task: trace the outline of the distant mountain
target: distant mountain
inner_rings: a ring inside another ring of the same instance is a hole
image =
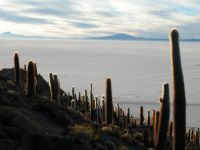
[[[19,34],[15,34],[11,32],[7,31],[9,32],[4,32],[0,34],[0,38],[27,38],[32,39],[33,38],[34,39],[39,38],[43,38],[45,37],[37,36],[27,36]]]
[[[8,38],[19,39],[17,38],[26,39],[59,39],[64,40],[62,39],[67,40],[135,40],[152,41],[167,41],[170,39],[158,38],[150,38],[138,37],[127,34],[121,33],[119,33],[107,36],[98,37],[94,37],[78,38],[62,38],[54,37],[32,36],[28,36],[20,34],[15,34],[11,32],[7,31],[9,32],[6,32],[0,33],[0,38]],[[185,41],[200,42],[200,39],[196,39],[190,38],[192,39],[180,39],[181,41]]]
[[[90,37],[85,39],[98,40],[168,40],[166,39],[158,39],[150,38],[138,37],[127,34],[121,33],[116,33],[118,34],[109,35],[111,36],[96,37]]]
[[[5,38],[23,38],[24,36],[25,35],[14,34],[10,32],[4,32],[0,34],[0,37]]]
[[[152,38],[138,37],[122,33],[116,33],[118,34],[109,35],[111,36],[96,37],[90,37],[85,39],[96,40],[136,40],[151,41],[167,41],[170,39],[160,38]],[[182,41],[193,41],[200,42],[200,39],[179,39]]]
[[[127,34],[119,33],[118,34],[110,35],[110,36],[96,37],[91,37],[87,39],[101,40],[133,40],[137,38],[135,37]]]

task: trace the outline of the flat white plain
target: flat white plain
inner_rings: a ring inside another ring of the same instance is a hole
[[[20,61],[21,67],[30,60],[36,61],[38,66],[38,72],[44,76],[48,82],[48,73],[51,72],[58,75],[61,82],[61,86],[66,92],[70,92],[73,85],[76,91],[80,91],[83,93],[84,89],[90,89],[90,83],[93,83],[94,93],[97,97],[103,95],[105,90],[105,79],[109,76],[112,80],[113,96],[115,104],[117,101],[125,108],[130,107],[132,113],[138,116],[140,105],[143,105],[145,110],[151,110],[154,108],[159,108],[158,99],[161,95],[162,82],[168,82],[171,89],[171,73],[170,50],[168,41],[103,41],[81,40],[14,40],[8,39],[10,40],[0,40],[0,69],[13,67],[13,52],[17,50],[20,55]],[[187,127],[200,127],[200,74],[200,43],[196,42],[181,42],[180,45],[182,62],[185,84],[187,103]]]

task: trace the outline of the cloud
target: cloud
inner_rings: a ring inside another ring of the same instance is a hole
[[[50,22],[49,21],[45,19],[39,18],[30,17],[17,15],[14,13],[9,12],[0,10],[0,18],[7,21],[19,23],[32,24],[50,24]]]
[[[98,25],[86,23],[78,22],[70,22],[76,27],[85,29],[92,28],[96,28],[97,26]]]
[[[111,33],[124,33],[141,36],[150,37],[162,37],[168,36],[168,32],[170,28],[175,27],[183,32],[185,37],[192,38],[199,37],[196,31],[199,24],[200,12],[200,2],[197,0],[176,0],[178,1],[170,0],[169,1],[159,0],[152,1],[146,0],[142,0],[138,1],[134,0],[103,0],[99,1],[95,0],[81,0],[77,1],[71,0],[47,0],[43,1],[39,0],[9,0],[7,1],[0,1],[1,10],[0,11],[0,20],[1,22],[0,31],[8,30],[12,32],[13,28],[10,26],[5,27],[10,23],[15,23],[16,28],[15,32],[23,34],[24,32],[30,34],[49,35],[65,37],[72,36],[77,36],[81,37],[86,36],[102,36]],[[31,25],[33,30],[25,32],[25,29],[31,29]]]

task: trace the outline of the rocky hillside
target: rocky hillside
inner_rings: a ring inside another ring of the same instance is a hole
[[[20,81],[17,85],[13,80],[13,69],[4,69],[0,71],[0,149],[3,150],[7,148],[10,150],[47,150],[86,149],[124,149],[145,149],[144,143],[142,145],[143,137],[143,130],[141,129],[134,130],[130,129],[120,129],[116,126],[104,126],[94,122],[91,122],[84,113],[75,110],[70,107],[59,105],[49,99],[49,85],[40,74],[37,77],[37,96],[31,97],[26,97],[24,90],[24,70],[20,69]],[[63,94],[64,91],[60,90]]]

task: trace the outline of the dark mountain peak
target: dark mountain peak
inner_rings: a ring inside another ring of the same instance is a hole
[[[135,37],[127,34],[121,33],[116,33],[118,34],[114,34],[109,36],[97,37],[93,37],[89,39],[105,40],[131,40],[135,39]]]

